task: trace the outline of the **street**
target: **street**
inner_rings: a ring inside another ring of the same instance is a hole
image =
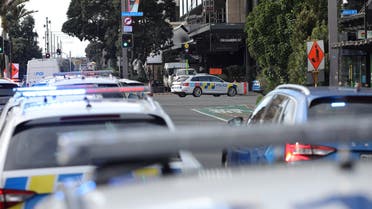
[[[174,122],[176,126],[191,125],[191,126],[208,125],[225,125],[229,114],[222,114],[226,117],[218,119],[214,116],[217,114],[210,114],[208,113],[204,114],[197,110],[202,110],[206,108],[219,109],[222,107],[226,107],[226,109],[231,109],[236,106],[244,105],[248,107],[253,107],[255,104],[258,95],[250,95],[246,96],[240,95],[233,97],[224,96],[216,97],[209,95],[204,95],[197,98],[192,96],[188,96],[184,98],[181,98],[176,95],[170,94],[155,94],[154,99],[158,101],[162,105],[163,109],[167,112]],[[243,116],[247,117],[249,115],[245,115],[243,111]],[[224,121],[220,119],[226,119]]]
[[[155,94],[153,99],[157,100],[172,119],[177,127],[184,126],[203,126],[207,125],[226,126],[227,124],[226,120],[235,116],[240,116],[247,117],[251,109],[255,104],[258,95],[240,95],[233,97],[224,96],[216,97],[209,95],[204,95],[200,97],[186,96],[188,97],[181,98],[176,95],[168,94]],[[221,152],[216,152],[214,153],[194,153],[195,156],[204,167],[213,168],[221,166]],[[243,110],[242,106],[246,106]]]

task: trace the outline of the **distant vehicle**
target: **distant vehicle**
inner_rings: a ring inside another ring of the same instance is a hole
[[[372,113],[372,89],[362,88],[362,89],[338,87],[312,87],[308,88],[303,86],[291,84],[285,84],[279,86],[264,97],[251,114],[245,124],[242,117],[237,117],[230,120],[229,123],[234,126],[262,124],[271,123],[289,125],[306,123],[317,119],[352,116],[359,116]],[[372,159],[372,142],[362,143],[351,142],[347,144],[328,143],[318,144],[305,144],[301,143],[301,139],[288,139],[289,142],[278,148],[273,146],[253,147],[251,148],[247,147],[231,148],[224,151],[222,155],[222,163],[225,165],[233,165],[263,163],[271,163],[277,161],[284,161],[290,163],[301,161],[306,161],[320,159],[324,159],[337,160],[338,154],[343,152],[343,150],[351,150],[350,155],[352,159]],[[280,152],[282,157],[280,160],[273,157],[273,152]]]
[[[176,69],[183,69],[188,68],[188,64],[183,62],[173,62],[171,63],[165,63],[164,65],[163,82],[164,86],[167,91],[169,91],[171,90],[172,78],[174,74]]]
[[[173,76],[171,78],[171,83],[170,83],[172,86],[172,83],[182,76],[187,76],[196,75],[197,73],[197,71],[196,70],[192,68],[187,68],[189,69],[176,69],[174,72]]]
[[[54,73],[59,73],[60,71],[58,60],[53,58],[49,58],[51,59],[33,59],[28,61],[27,68],[26,83],[28,86],[32,86],[34,84],[39,82],[44,79],[44,78],[53,76]]]
[[[262,93],[263,91],[263,89],[260,82],[261,81],[255,80],[253,81],[252,82],[252,91],[255,92]]]
[[[184,76],[179,79],[173,83],[171,90],[172,93],[176,94],[181,97],[185,97],[187,95],[192,95],[195,97],[199,97],[203,94],[217,96],[223,95],[234,96],[237,94],[237,85],[233,83],[227,82],[216,76],[205,74],[197,74],[190,76]]]
[[[5,79],[0,79],[0,112],[1,112],[4,106],[8,101],[10,97],[12,97],[14,93],[13,89],[18,87],[18,84],[12,81]]]

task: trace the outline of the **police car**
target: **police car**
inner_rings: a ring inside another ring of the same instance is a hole
[[[223,95],[234,96],[237,94],[237,85],[233,83],[227,82],[216,76],[211,75],[207,74],[198,74],[193,76],[181,76],[178,80],[174,81],[171,88],[171,92],[181,97],[185,97],[187,95],[192,95],[195,97],[199,97],[203,94],[217,96]]]
[[[3,208],[14,206],[18,208],[32,208],[37,201],[47,194],[53,192],[61,182],[67,179],[82,181],[88,177],[93,168],[89,163],[83,161],[61,167],[56,162],[56,151],[58,134],[71,131],[94,130],[105,130],[109,132],[118,129],[124,130],[139,127],[162,127],[173,131],[175,125],[157,102],[148,97],[142,99],[132,100],[121,98],[104,99],[98,95],[106,93],[121,93],[145,91],[145,87],[122,87],[118,88],[102,88],[68,89],[44,91],[32,91],[32,88],[25,88],[23,92],[16,92],[16,95],[21,94],[22,99],[15,100],[7,111],[3,129],[1,133],[0,172],[0,188],[1,193],[0,204]]]

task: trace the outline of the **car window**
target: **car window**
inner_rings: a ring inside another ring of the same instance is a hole
[[[274,96],[272,100],[268,106],[265,115],[264,113],[263,122],[266,123],[277,123],[281,115],[282,114],[286,104],[289,99],[289,98],[283,95],[278,94]]]
[[[311,120],[331,117],[340,116],[346,116],[361,115],[372,112],[372,96],[347,96],[345,97],[331,97],[317,99],[312,101],[308,113],[308,119]]]
[[[268,104],[271,100],[272,99],[272,95],[266,95],[262,100],[257,106],[252,114],[248,120],[248,124],[251,124],[262,123],[262,121],[266,108]]]
[[[0,84],[0,96],[12,96],[14,93],[13,88],[17,88],[19,86],[15,84]]]
[[[211,75],[210,80],[210,81],[215,82],[223,82],[220,78],[216,77],[212,77]]]
[[[200,76],[199,79],[199,81],[204,81],[209,82],[210,80],[210,76]]]
[[[295,100],[294,100],[290,98],[287,101],[284,112],[283,113],[280,120],[280,123],[287,124],[294,124],[295,120],[296,104]]]
[[[74,131],[101,130],[114,131],[114,130],[131,129],[141,127],[167,127],[166,122],[161,117],[147,115],[127,116],[124,118],[120,118],[120,115],[111,115],[109,116],[76,116],[56,118],[50,118],[42,120],[34,120],[18,126],[15,131],[10,142],[10,143],[5,164],[5,170],[12,170],[38,168],[54,167],[58,167],[56,159],[57,140],[58,134]],[[79,162],[82,164],[86,164],[89,162]]]
[[[200,77],[194,77],[190,80],[193,81],[200,81]]]

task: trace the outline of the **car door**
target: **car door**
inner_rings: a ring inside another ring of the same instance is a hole
[[[227,83],[225,82],[221,79],[215,76],[210,76],[211,88],[211,92],[215,94],[226,94],[227,92]]]
[[[212,92],[211,88],[212,88],[210,80],[210,76],[200,76],[199,79],[201,85],[200,85],[202,89],[204,95],[205,94],[211,94]]]

